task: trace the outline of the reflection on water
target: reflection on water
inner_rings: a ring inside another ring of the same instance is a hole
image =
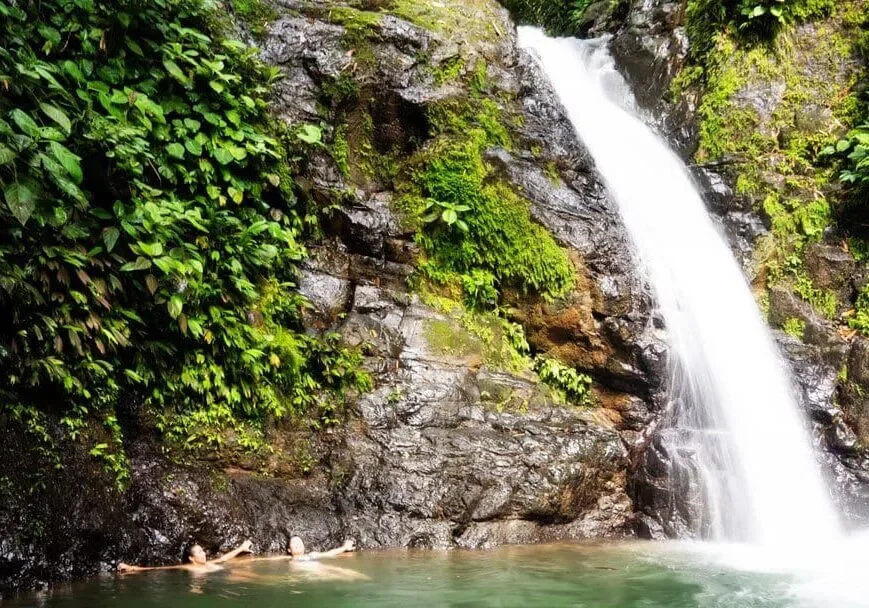
[[[320,563],[294,564],[288,562],[230,563],[224,571],[195,576],[183,571],[155,571],[120,577],[111,576],[66,586],[45,594],[20,598],[8,605],[60,608],[154,607],[209,608],[226,606],[363,608],[370,607],[478,607],[673,608],[842,608],[844,604],[797,598],[791,592],[800,582],[795,575],[748,572],[716,566],[701,554],[651,542],[593,546],[558,545],[531,547],[511,547],[489,552],[436,552],[414,551],[365,552]]]

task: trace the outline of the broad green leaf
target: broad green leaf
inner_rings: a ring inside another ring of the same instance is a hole
[[[35,187],[32,183],[28,183],[16,182],[5,188],[4,196],[7,204],[14,217],[23,225],[25,225],[35,209],[37,195]]]
[[[183,309],[183,301],[181,297],[176,294],[171,297],[167,303],[167,307],[170,317],[176,320],[181,313]]]
[[[120,268],[121,271],[130,272],[128,271],[146,270],[151,267],[151,261],[143,257],[138,257],[136,261],[125,264]]]
[[[60,176],[52,176],[53,180],[58,187],[69,196],[74,199],[83,204],[87,204],[87,198],[79,187],[71,181],[67,180]]]
[[[52,155],[63,167],[76,184],[80,184],[83,178],[81,167],[79,162],[81,158],[73,153],[68,148],[57,142],[51,142],[49,145]]]
[[[39,26],[38,30],[42,37],[52,43],[57,44],[61,44],[62,38],[60,32],[56,29],[44,24]]]
[[[15,123],[24,134],[34,138],[39,138],[39,125],[26,113],[20,109],[16,108],[10,112],[10,116]]]
[[[82,82],[86,81],[86,77],[77,64],[70,60],[63,61],[63,67],[64,71],[77,81]]]
[[[451,209],[447,209],[443,211],[441,218],[448,225],[452,225],[458,219],[458,215],[455,210]]]
[[[189,317],[188,322],[188,327],[191,333],[195,337],[199,337],[203,334],[203,329],[202,325],[200,321]]]
[[[66,113],[57,106],[46,103],[41,103],[40,106],[41,110],[52,120],[56,123],[64,130],[67,135],[71,134],[72,127],[71,122]]]
[[[233,155],[229,151],[224,148],[215,148],[212,153],[215,159],[222,165],[226,165],[234,161]]]
[[[206,111],[202,114],[206,121],[215,126],[221,127],[225,127],[225,122],[221,119],[219,115],[215,114],[216,113]]]
[[[839,152],[843,152],[849,149],[851,142],[848,140],[841,140],[836,143],[836,151]]]
[[[302,141],[309,144],[314,144],[321,143],[322,139],[322,131],[318,126],[311,124],[304,124],[297,133],[297,137]]]
[[[163,251],[163,247],[160,242],[150,243],[146,243],[140,242],[136,244],[141,249],[143,253],[152,257],[156,257],[162,255]]]
[[[184,146],[189,153],[194,156],[201,156],[203,150],[201,145],[197,141],[188,139],[184,142]]]
[[[197,120],[189,118],[184,118],[183,123],[189,130],[194,131],[199,131],[201,126],[201,122]]]
[[[140,45],[134,40],[128,37],[127,37],[125,41],[126,45],[132,52],[140,57],[144,57],[144,52]]]
[[[166,148],[166,152],[171,156],[178,159],[183,159],[185,152],[184,146],[179,143],[175,142],[170,144]]]
[[[16,154],[14,151],[2,144],[0,144],[0,165],[6,164],[12,161],[16,158]]]
[[[189,79],[175,62],[170,59],[164,59],[163,64],[167,71],[171,75],[180,82],[185,85],[189,83]]]
[[[108,252],[111,252],[114,248],[119,238],[120,234],[119,230],[114,227],[108,227],[103,230],[102,234],[104,243]]]

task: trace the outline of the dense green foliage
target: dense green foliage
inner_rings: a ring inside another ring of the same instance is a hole
[[[714,46],[716,37],[730,28],[738,33],[747,40],[768,39],[773,36],[786,24],[811,20],[829,14],[835,6],[835,0],[687,0],[685,16],[685,27],[691,46],[690,53],[696,62],[703,63]]]
[[[554,298],[564,294],[573,286],[573,268],[565,252],[545,229],[532,221],[528,203],[495,175],[483,156],[488,146],[511,145],[496,103],[484,100],[477,109],[449,106],[433,112],[433,122],[442,135],[424,154],[421,167],[415,171],[410,185],[412,193],[407,199],[412,212],[422,218],[418,239],[429,256],[420,266],[426,278],[440,284],[457,283],[468,305],[474,308],[491,308],[497,301],[499,291],[506,287]]]
[[[869,80],[866,75],[869,70],[869,13],[867,13],[862,24],[860,36],[855,45],[857,51],[861,56],[864,63],[864,71],[863,78],[859,85],[860,118],[856,121],[857,125],[843,138],[821,151],[822,156],[834,157],[841,161],[840,180],[847,186],[853,202],[864,210],[869,208]],[[869,226],[863,226],[864,236],[869,236]],[[864,211],[865,216],[869,217],[869,211]]]
[[[299,240],[305,218],[297,208],[286,149],[269,120],[265,106],[273,73],[261,66],[251,50],[224,37],[216,12],[195,0],[48,0],[38,3],[1,1],[0,11],[0,177],[5,199],[0,211],[0,313],[6,320],[0,333],[0,407],[38,433],[45,411],[58,412],[73,439],[91,418],[105,421],[113,443],[95,445],[95,456],[113,455],[118,470],[120,433],[115,412],[120,402],[141,398],[169,437],[194,443],[218,440],[215,430],[248,420],[254,427],[265,419],[316,408],[318,391],[366,381],[355,373],[355,355],[301,333],[298,321],[304,302],[292,293],[293,272],[305,251]]]
[[[593,0],[502,0],[502,4],[512,12],[517,22],[528,24],[539,25],[547,29],[550,33],[562,35],[575,34],[582,17]]]
[[[554,359],[537,356],[534,361],[534,368],[541,381],[561,392],[567,400],[579,405],[587,405],[591,397],[590,391],[592,380],[588,375],[579,373],[574,369]]]
[[[780,2],[781,14],[759,11],[755,21],[742,11],[752,3],[693,0],[686,7],[686,28],[691,44],[691,65],[673,82],[674,97],[689,88],[702,94],[698,109],[700,145],[695,158],[701,162],[723,162],[724,169],[735,181],[737,194],[752,201],[769,222],[771,232],[760,239],[754,252],[758,277],[769,287],[784,284],[825,318],[841,322],[854,302],[842,301],[835,292],[817,287],[804,260],[809,247],[835,236],[837,243],[849,238],[853,249],[859,249],[860,219],[846,210],[859,208],[857,188],[836,185],[838,170],[822,153],[825,148],[843,161],[857,149],[854,140],[829,146],[843,125],[860,124],[861,86],[852,61],[864,43],[867,18],[864,3],[854,0]],[[791,324],[792,333],[801,333]]]

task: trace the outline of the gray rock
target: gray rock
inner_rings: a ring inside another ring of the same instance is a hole
[[[802,339],[808,344],[818,347],[823,357],[835,367],[840,366],[847,352],[847,345],[831,322],[818,316],[809,303],[803,301],[785,286],[779,285],[770,289],[769,322],[774,326],[782,327],[789,319],[797,319],[805,322],[805,331]]]
[[[816,287],[834,292],[838,295],[840,300],[850,301],[854,293],[852,278],[856,273],[857,263],[852,255],[838,247],[819,243],[815,243],[806,248],[805,259],[806,270]]]
[[[303,269],[300,275],[298,283],[298,290],[300,294],[306,297],[313,306],[315,312],[324,319],[334,322],[338,314],[349,309],[352,291],[352,286],[349,281],[327,274],[321,273],[311,270]]]

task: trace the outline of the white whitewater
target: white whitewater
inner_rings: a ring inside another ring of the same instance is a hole
[[[705,525],[698,535],[710,540],[747,542],[786,555],[792,550],[815,551],[840,539],[842,534],[827,488],[813,456],[807,424],[793,398],[791,384],[746,281],[729,248],[711,220],[684,164],[636,114],[630,89],[616,71],[604,42],[549,38],[536,28],[520,28],[520,44],[536,53],[579,136],[589,150],[634,243],[637,256],[654,291],[673,355],[670,392],[677,416],[669,452],[691,460],[690,468],[699,471],[704,494],[696,498],[707,511]]]

